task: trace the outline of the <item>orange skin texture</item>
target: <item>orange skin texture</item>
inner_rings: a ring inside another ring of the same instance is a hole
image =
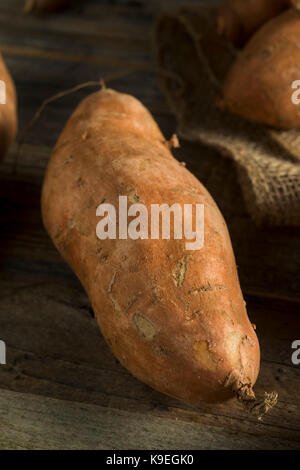
[[[6,104],[0,104],[0,160],[2,159],[15,138],[17,130],[17,100],[15,87],[13,81],[5,64],[2,56],[0,53],[0,80],[4,81],[6,89]]]
[[[255,32],[265,23],[285,10],[290,7],[293,0],[227,0],[219,9],[217,21],[218,25],[218,29],[220,33],[237,47],[242,47]]]
[[[300,51],[299,47],[300,37],[300,12],[293,10],[288,10],[266,24],[253,36],[230,69],[225,81],[223,90],[225,105],[228,110],[249,120],[264,124],[281,129],[300,128],[300,107],[294,104],[291,99],[294,91],[291,87],[292,83],[300,78]]]
[[[42,210],[44,225],[57,248],[79,278],[89,297],[102,333],[116,357],[134,376],[159,391],[183,401],[196,404],[203,400],[210,402],[224,401],[233,396],[230,386],[224,386],[229,377],[234,384],[247,383],[254,384],[258,375],[260,356],[258,340],[247,315],[239,283],[234,255],[225,221],[211,196],[198,180],[172,156],[168,145],[151,115],[141,103],[131,96],[106,89],[89,96],[81,102],[70,118],[57,142],[46,173],[42,193]],[[185,240],[119,240],[99,240],[96,235],[96,226],[100,219],[96,214],[96,207],[104,201],[118,207],[119,195],[127,195],[129,203],[138,201],[146,205],[150,214],[150,204],[188,204],[203,203],[205,207],[205,241],[203,249],[191,251],[185,249]],[[183,266],[187,269],[182,277],[176,275]]]

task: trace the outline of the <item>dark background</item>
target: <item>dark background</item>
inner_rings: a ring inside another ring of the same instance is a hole
[[[176,155],[208,188],[223,212],[231,234],[241,281],[251,321],[256,324],[262,351],[261,373],[255,390],[278,390],[280,403],[261,423],[247,415],[235,401],[220,405],[200,404],[197,409],[160,394],[133,378],[113,357],[93,319],[88,299],[75,276],[59,255],[43,228],[40,213],[40,194],[43,175],[53,147],[69,115],[80,100],[95,89],[90,88],[58,100],[47,107],[34,127],[27,134],[17,162],[15,145],[2,163],[0,173],[0,338],[7,344],[7,366],[0,366],[0,448],[189,449],[300,449],[300,367],[291,363],[292,341],[300,338],[299,229],[258,229],[249,218],[245,209],[233,164],[212,150],[183,142]],[[160,7],[174,7],[187,3],[179,0],[142,1],[86,1],[66,12],[41,18],[22,15],[23,0],[0,0],[0,48],[17,86],[19,101],[20,136],[43,100],[54,94],[82,82],[104,78],[110,86],[120,91],[132,94],[142,101],[154,115],[168,139],[176,129],[176,123],[159,88],[153,57],[152,24]],[[225,182],[223,176],[225,167],[228,175]]]

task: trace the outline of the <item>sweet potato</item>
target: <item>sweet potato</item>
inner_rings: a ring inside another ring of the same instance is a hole
[[[229,71],[224,84],[224,103],[228,110],[245,118],[277,128],[287,129],[294,128],[300,128],[300,115],[299,106],[292,103],[292,83],[300,78],[300,12],[295,10],[288,10],[265,24],[250,40]]]
[[[0,83],[1,89],[0,112],[0,160],[2,159],[9,147],[15,139],[17,128],[17,102],[15,86],[3,59],[2,55],[0,53]]]
[[[61,9],[67,8],[71,5],[72,1],[73,0],[26,0],[24,8],[24,12],[27,13],[51,13],[57,11]]]
[[[261,407],[256,404],[252,388],[258,375],[260,358],[258,339],[248,318],[239,283],[233,251],[225,222],[213,199],[199,181],[173,157],[167,142],[149,112],[133,97],[106,88],[85,98],[73,113],[59,138],[49,163],[42,189],[42,212],[44,224],[56,247],[78,276],[88,295],[103,335],[117,358],[135,376],[155,389],[189,403],[224,401],[236,395],[258,414]],[[186,250],[184,239],[113,239],[99,240],[96,235],[97,218],[95,209],[103,201],[118,208],[118,197],[127,196],[130,204],[138,202],[150,209],[150,204],[204,204],[205,220],[205,244],[201,250]],[[263,403],[264,410],[269,406]]]
[[[237,47],[242,47],[253,34],[255,32],[265,23],[272,18],[278,15],[286,9],[290,8],[292,0],[228,0],[220,7],[217,20],[218,29],[219,33],[225,37]]]

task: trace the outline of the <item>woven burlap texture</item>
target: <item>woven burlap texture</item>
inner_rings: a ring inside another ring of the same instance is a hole
[[[216,12],[214,7],[191,6],[175,11],[161,14],[156,23],[154,41],[160,79],[171,109],[177,117],[179,136],[185,139],[215,147],[224,156],[232,158],[236,163],[238,176],[247,208],[251,216],[257,224],[276,226],[300,226],[300,132],[296,130],[284,131],[274,130],[245,120],[227,112],[222,104],[222,84],[229,68],[238,53],[216,33]],[[255,80],[255,76],[249,75],[249,80]],[[203,158],[203,152],[199,153],[199,158]]]

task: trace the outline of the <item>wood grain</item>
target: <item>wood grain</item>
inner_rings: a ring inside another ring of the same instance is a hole
[[[4,436],[0,443],[0,449],[15,449],[17,444],[17,449],[95,449],[99,450],[154,449],[183,450],[204,449],[228,449],[228,442],[232,443],[236,449],[260,449],[262,445],[266,448],[289,449],[295,449],[294,445],[290,442],[285,445],[276,438],[268,439],[241,433],[237,434],[229,431],[224,432],[216,426],[175,421],[156,417],[151,417],[134,412],[130,413],[123,411],[78,403],[39,397],[29,394],[12,393],[0,389],[0,435]]]

